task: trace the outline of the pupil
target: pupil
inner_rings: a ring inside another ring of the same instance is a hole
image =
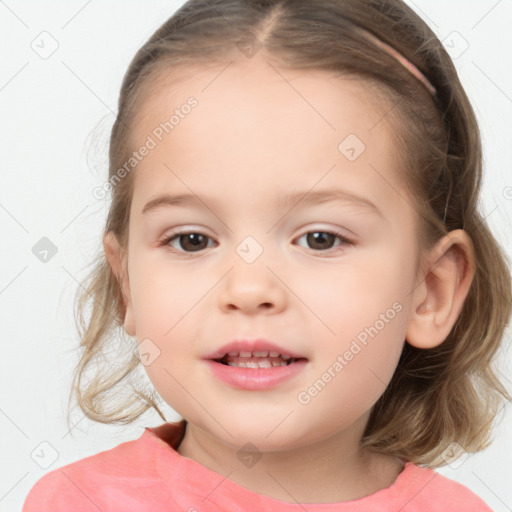
[[[308,243],[312,248],[316,248],[323,249],[330,248],[321,245],[323,242],[325,245],[325,240],[326,238],[332,242],[334,239],[334,235],[330,233],[318,232],[314,232],[307,235],[308,239],[307,238]],[[320,243],[320,247],[318,247],[318,243]]]
[[[196,233],[189,233],[180,237],[180,244],[185,250],[190,241],[191,245],[187,248],[192,248],[192,250],[197,250],[203,248],[199,245],[207,239],[203,235]],[[181,242],[185,241],[185,243]]]

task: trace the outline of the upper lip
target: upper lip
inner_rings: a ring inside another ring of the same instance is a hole
[[[303,356],[280,346],[276,343],[263,338],[253,339],[254,340],[242,339],[234,340],[226,344],[205,356],[204,359],[213,360],[222,359],[228,352],[240,352],[269,351],[277,352],[281,355],[286,355],[296,359],[305,358]]]

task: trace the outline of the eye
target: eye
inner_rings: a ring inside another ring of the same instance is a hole
[[[208,247],[207,242],[212,239],[206,235],[198,232],[184,232],[173,234],[164,239],[161,244],[163,246],[171,246],[171,248],[175,249],[179,252],[198,252]],[[175,239],[179,246],[184,250],[176,249],[172,243]]]
[[[321,251],[326,251],[332,248],[332,244],[337,238],[342,242],[337,245],[353,245],[353,242],[352,242],[340,234],[342,233],[337,233],[326,231],[309,231],[296,240],[299,240],[305,237],[308,245],[310,244],[312,249],[317,249]]]
[[[204,234],[199,232],[181,232],[171,234],[161,242],[160,246],[170,246],[171,249],[177,252],[190,253],[198,252],[212,246],[207,244],[211,238]],[[340,240],[340,245],[353,245],[353,242],[343,236],[339,232],[319,231],[309,231],[296,240],[300,240],[305,237],[308,245],[317,252],[325,252],[333,248],[333,243],[336,239]]]

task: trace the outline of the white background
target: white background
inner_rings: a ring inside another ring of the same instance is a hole
[[[87,264],[100,248],[100,238],[106,214],[106,202],[93,197],[92,190],[107,178],[106,155],[109,131],[114,118],[122,76],[138,47],[184,2],[167,0],[136,1],[82,0],[45,2],[0,0],[0,26],[2,57],[0,76],[1,132],[2,147],[1,160],[0,214],[2,247],[0,254],[1,375],[0,426],[1,438],[0,511],[19,511],[29,489],[44,473],[139,436],[145,427],[162,423],[157,414],[149,414],[130,426],[120,427],[94,424],[75,411],[71,436],[65,420],[71,371],[77,357],[78,340],[73,321],[72,303],[78,284],[86,276]],[[506,188],[512,186],[512,71],[510,66],[512,3],[508,0],[415,0],[407,2],[424,18],[441,40],[453,41],[453,52],[460,53],[466,43],[469,48],[454,60],[461,79],[477,113],[484,138],[485,166],[482,209],[508,255],[512,255],[511,234],[512,199]],[[508,403],[490,449],[468,457],[458,468],[443,467],[437,471],[464,484],[483,498],[496,511],[512,511],[511,471],[512,453],[511,407]],[[59,250],[46,264],[39,261],[31,251],[41,237],[48,237]],[[49,58],[43,59],[31,48],[46,37],[45,47],[50,49],[52,42],[42,31],[47,31],[59,46]],[[509,328],[501,371],[510,392],[510,333]],[[31,456],[34,450],[48,460],[55,449],[59,457],[45,470]]]

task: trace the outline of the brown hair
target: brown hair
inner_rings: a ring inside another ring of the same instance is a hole
[[[438,38],[414,12],[400,0],[190,0],[159,28],[135,55],[122,82],[117,115],[110,137],[109,178],[130,158],[130,131],[142,102],[164,70],[171,79],[178,76],[178,71],[252,57],[239,50],[243,42],[250,41],[285,68],[327,70],[345,77],[360,80],[374,88],[384,108],[383,120],[394,128],[390,130],[402,161],[401,180],[412,194],[421,220],[417,242],[420,256],[450,230],[465,229],[474,243],[476,272],[461,314],[446,340],[434,349],[419,349],[405,343],[398,366],[386,390],[373,407],[361,443],[379,452],[433,467],[444,465],[440,453],[456,440],[469,453],[488,447],[492,421],[496,418],[502,397],[511,400],[493,366],[511,311],[511,280],[506,257],[477,208],[482,175],[481,141],[476,119],[453,64]],[[144,386],[145,373],[133,352],[137,344],[123,338],[124,302],[120,286],[102,251],[91,272],[86,290],[78,298],[76,311],[83,352],[75,370],[73,388],[79,406],[88,418],[103,423],[130,423],[152,406],[165,421],[154,392]],[[116,236],[122,248],[126,248],[133,177],[129,174],[112,187],[112,200],[105,229]],[[426,75],[437,91],[435,97],[391,56],[363,36],[361,27],[400,52]],[[110,361],[105,357],[117,334],[121,340]],[[118,397],[120,389],[130,390],[125,400]],[[93,306],[87,321],[84,314],[89,303]],[[84,383],[87,371],[93,375]]]

